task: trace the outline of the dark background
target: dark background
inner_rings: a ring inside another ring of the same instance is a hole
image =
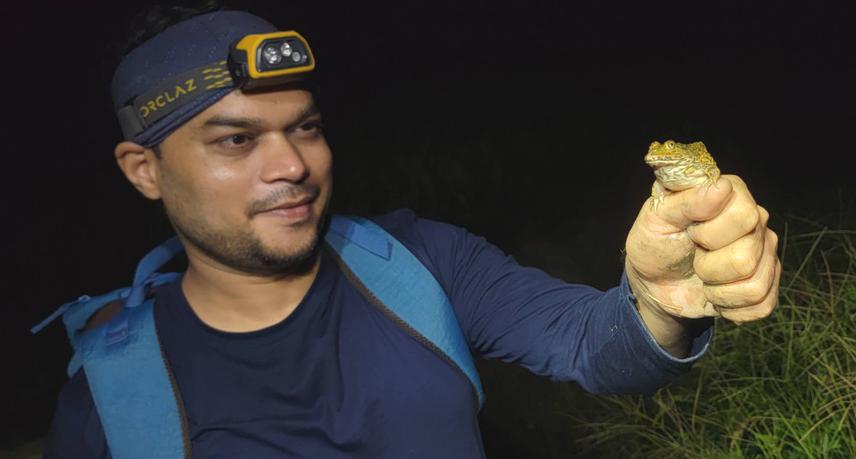
[[[621,273],[620,248],[654,178],[641,159],[652,140],[704,141],[725,173],[741,175],[759,203],[772,211],[771,225],[781,232],[787,219],[804,217],[834,226],[853,216],[854,196],[853,32],[854,16],[849,7],[821,2],[631,2],[507,1],[259,2],[246,2],[247,8],[284,28],[295,28],[309,39],[319,63],[323,110],[336,163],[336,211],[372,215],[408,206],[421,215],[468,227],[517,257],[568,280],[610,288]],[[64,2],[17,4],[4,12],[3,68],[3,322],[4,382],[0,448],[10,448],[45,434],[70,352],[59,323],[33,338],[26,331],[59,305],[84,293],[97,294],[129,283],[137,258],[170,234],[157,206],[142,199],[121,176],[111,152],[120,134],[109,105],[108,83],[113,64],[105,57],[104,46],[122,37],[126,21],[144,3],[96,1]],[[485,443],[491,457],[540,457],[556,448],[573,453],[573,426],[555,428],[555,418],[575,408],[562,391],[574,391],[499,364],[482,364],[489,403],[482,416]]]

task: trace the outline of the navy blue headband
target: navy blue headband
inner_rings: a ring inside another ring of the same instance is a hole
[[[173,81],[176,77],[199,69],[210,64],[215,64],[204,71],[219,72],[227,76],[224,65],[232,45],[246,35],[274,32],[279,30],[266,20],[245,12],[235,11],[218,11],[197,16],[171,26],[131,51],[120,63],[113,75],[111,90],[114,111],[120,118],[129,114],[128,110],[121,112],[126,106],[133,105],[136,98],[158,89],[165,81]],[[154,122],[142,124],[142,131],[134,134],[129,140],[149,148],[158,144],[176,129],[232,91],[231,79],[226,77],[225,84],[204,85],[199,81],[174,87],[164,92],[158,102],[162,104],[166,100],[178,100],[189,91],[195,93],[193,98],[161,117],[153,117]]]

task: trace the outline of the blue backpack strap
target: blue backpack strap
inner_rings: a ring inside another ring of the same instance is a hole
[[[417,340],[448,361],[468,378],[473,388],[479,407],[484,404],[484,393],[468,346],[449,300],[442,287],[423,263],[395,238],[378,225],[366,219],[354,217],[333,216],[326,240],[353,275],[351,280],[363,285],[362,292],[373,303],[380,308]]]
[[[83,335],[80,344],[83,364],[98,413],[113,457],[122,458],[178,458],[190,456],[190,443],[180,395],[158,340],[153,313],[154,300],[144,298],[151,286],[176,280],[177,274],[160,274],[155,271],[183,249],[178,239],[174,237],[149,252],[138,264],[133,285],[128,291],[124,306],[118,315],[105,324]]]
[[[95,297],[84,295],[73,301],[62,305],[44,320],[30,329],[32,334],[38,333],[62,315],[72,345],[76,345],[76,334],[83,329],[91,316],[105,305],[117,300],[124,300],[125,305],[138,305],[143,302],[145,294],[150,287],[173,281],[178,277],[178,273],[168,273],[162,274],[155,271],[184,249],[177,237],[173,237],[149,252],[138,264],[132,286],[115,290],[106,294]]]
[[[82,361],[91,391],[112,457],[121,458],[179,458],[190,457],[190,443],[180,394],[161,350],[156,331],[153,310],[154,299],[149,299],[139,306],[122,308],[121,312],[109,322],[84,334],[81,340]]]
[[[131,288],[127,287],[112,291],[108,293],[94,297],[83,295],[76,300],[63,305],[42,322],[31,329],[31,333],[37,333],[61,315],[68,337],[74,351],[73,356],[67,367],[67,376],[72,377],[82,365],[82,359],[80,351],[80,339],[88,321],[95,313],[112,302],[126,298]]]
[[[180,274],[155,272],[164,264],[184,249],[176,236],[150,251],[138,264],[133,285],[95,297],[82,296],[77,300],[64,305],[44,321],[31,330],[36,333],[61,314],[75,353],[69,365],[69,377],[82,365],[85,370],[88,382],[112,456],[118,458],[175,458],[190,457],[190,443],[180,395],[158,341],[153,312],[154,299],[145,299],[152,286],[176,281]],[[118,314],[102,325],[90,330],[84,330],[91,316],[104,306],[120,299],[124,304]]]
[[[58,318],[62,317],[69,340],[75,352],[67,368],[67,372],[70,378],[82,365],[79,342],[89,319],[103,307],[113,302],[121,300],[125,307],[134,307],[142,304],[145,299],[145,295],[152,287],[175,281],[180,275],[176,273],[157,273],[157,269],[183,250],[181,243],[177,237],[173,237],[155,248],[142,258],[136,269],[134,281],[132,286],[114,290],[108,293],[93,297],[84,294],[76,300],[62,305],[48,317],[31,329],[31,333],[36,334]],[[122,335],[126,326],[125,320],[114,321],[111,325],[114,338]]]

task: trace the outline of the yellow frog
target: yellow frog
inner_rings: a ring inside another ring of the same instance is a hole
[[[688,144],[679,143],[672,140],[668,140],[662,144],[656,141],[652,142],[644,159],[647,164],[653,168],[656,180],[652,188],[652,209],[656,210],[658,205],[662,203],[665,195],[670,191],[679,191],[698,186],[710,186],[718,180],[720,173],[715,161],[701,141]]]

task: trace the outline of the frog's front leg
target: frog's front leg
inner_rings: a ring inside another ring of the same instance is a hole
[[[657,207],[662,203],[666,194],[668,194],[668,190],[660,184],[659,180],[655,180],[652,188],[651,195],[653,199],[651,206],[653,211],[656,211]]]

